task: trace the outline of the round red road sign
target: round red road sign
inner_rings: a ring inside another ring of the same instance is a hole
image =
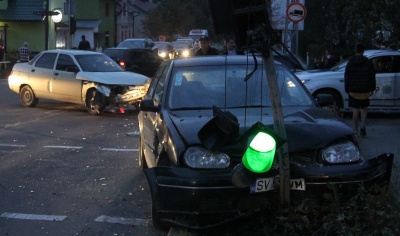
[[[304,5],[298,2],[293,2],[287,7],[286,14],[289,20],[295,23],[299,22],[305,19],[307,13],[306,9]]]

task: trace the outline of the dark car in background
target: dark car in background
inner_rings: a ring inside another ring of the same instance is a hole
[[[189,57],[193,55],[194,55],[193,48],[193,46],[184,41],[176,41],[172,42],[174,52],[175,52],[174,58],[184,58]]]
[[[164,59],[160,57],[157,53],[150,49],[140,48],[107,48],[102,52],[111,58],[119,64],[123,68],[127,71],[135,72],[141,74],[145,75],[151,78],[158,67],[164,60]]]
[[[161,57],[165,59],[170,59],[174,58],[174,51],[173,46],[171,42],[161,41],[155,41],[155,50],[158,54]]]
[[[265,143],[253,146],[253,139],[259,130],[266,134],[274,129],[274,111],[267,84],[268,82],[261,57],[256,57],[256,62],[247,56],[212,56],[167,60],[162,63],[153,78],[145,98],[141,101],[138,119],[140,133],[138,165],[145,173],[149,184],[152,197],[152,220],[155,227],[176,226],[200,229],[219,225],[250,214],[274,204],[273,198],[279,197],[279,166],[278,155],[269,148],[260,153],[255,151],[270,146]],[[290,164],[291,204],[326,204],[324,195],[338,191],[341,200],[347,200],[357,194],[358,186],[387,185],[390,180],[394,155],[385,153],[368,160],[361,156],[358,142],[351,127],[340,117],[321,108],[322,103],[332,103],[332,97],[320,95],[315,100],[299,79],[283,65],[275,61],[276,81],[277,81],[287,137],[283,141],[276,135],[272,139],[276,141],[276,151],[282,143],[287,142]],[[261,165],[258,160],[266,160],[269,166]],[[265,134],[261,141],[268,140]]]
[[[154,45],[155,45],[153,40],[148,38],[128,38],[130,39],[126,39],[118,44],[117,47],[120,48],[141,48],[154,49]]]

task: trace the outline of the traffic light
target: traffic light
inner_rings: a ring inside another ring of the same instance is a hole
[[[256,173],[264,173],[269,171],[273,165],[275,154],[276,149],[282,146],[286,141],[284,140],[273,131],[260,122],[257,122],[251,127],[246,136],[248,141],[248,145],[246,150],[242,158],[242,162],[245,167],[249,170]]]
[[[70,34],[74,34],[76,31],[76,22],[75,17],[72,17],[71,15],[70,20]]]

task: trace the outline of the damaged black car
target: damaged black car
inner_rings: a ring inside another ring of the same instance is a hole
[[[146,96],[141,102],[138,118],[140,132],[139,167],[144,170],[150,187],[152,199],[152,219],[155,227],[177,226],[198,229],[217,226],[250,214],[269,206],[271,197],[279,195],[279,168],[276,153],[264,150],[270,157],[268,167],[250,170],[251,178],[241,182],[240,177],[237,172],[254,164],[248,157],[249,140],[258,129],[274,131],[274,120],[271,100],[267,84],[267,75],[262,57],[234,56],[205,56],[171,60],[166,61],[161,64],[152,81]],[[329,185],[336,185],[343,198],[349,198],[355,195],[359,186],[386,185],[390,182],[393,154],[384,153],[374,158],[367,160],[361,156],[358,144],[351,127],[339,117],[321,108],[318,101],[314,99],[298,78],[279,62],[275,62],[275,70],[287,138],[271,137],[277,140],[275,148],[282,143],[288,144],[290,164],[291,202],[295,204],[305,201],[314,204],[322,204],[324,200],[323,194],[332,191]],[[262,150],[266,145],[259,145]]]

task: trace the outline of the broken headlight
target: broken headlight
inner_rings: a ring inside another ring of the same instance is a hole
[[[223,153],[215,152],[205,149],[201,147],[191,147],[189,148],[188,148],[184,155],[184,160],[186,164],[190,167],[195,168],[218,169],[224,168],[228,167],[230,163],[230,159],[229,156]]]
[[[361,156],[358,148],[354,143],[350,142],[343,142],[345,143],[336,144],[329,147],[323,150],[322,155],[323,159],[328,162],[331,163],[342,163],[355,162],[359,160]]]

